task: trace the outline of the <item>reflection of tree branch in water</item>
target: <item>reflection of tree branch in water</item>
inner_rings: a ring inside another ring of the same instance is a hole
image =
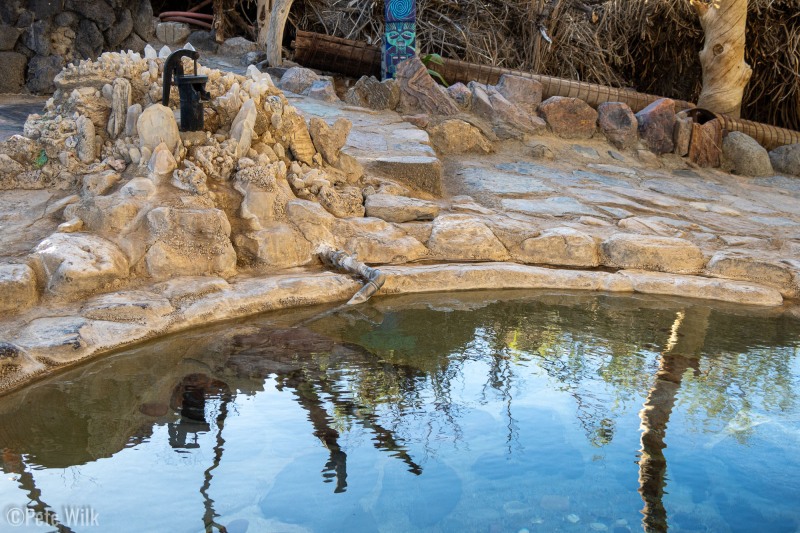
[[[678,312],[671,331],[671,336],[662,354],[659,367],[654,381],[640,414],[642,434],[639,467],[639,492],[644,502],[642,525],[646,533],[659,533],[668,531],[667,513],[663,501],[667,464],[664,450],[667,446],[665,442],[666,429],[680,389],[684,373],[689,369],[698,369],[710,312],[709,308],[696,308],[692,307],[685,312]]]
[[[46,524],[55,527],[59,533],[72,533],[73,530],[59,521],[57,514],[51,507],[41,499],[42,494],[40,489],[36,485],[34,477],[25,464],[22,456],[14,453],[9,450],[4,450],[3,457],[4,471],[11,473],[16,473],[20,476],[18,481],[19,487],[25,491],[31,503],[28,503],[26,507],[33,510],[37,518]],[[13,458],[14,468],[8,468],[9,458]]]
[[[330,460],[326,463],[323,475],[326,479],[336,478],[335,493],[345,492],[347,485],[347,456],[339,444],[340,433],[331,426],[331,418],[324,406],[324,402],[319,396],[317,388],[328,395],[334,405],[353,418],[363,427],[372,432],[376,437],[373,441],[378,449],[390,451],[408,465],[411,472],[420,475],[423,469],[411,459],[407,452],[390,431],[378,424],[376,415],[362,412],[357,404],[349,400],[342,398],[341,394],[322,379],[317,379],[315,383],[310,382],[301,370],[279,376],[282,385],[292,387],[299,403],[308,413],[308,417],[314,428],[314,434],[330,452]]]

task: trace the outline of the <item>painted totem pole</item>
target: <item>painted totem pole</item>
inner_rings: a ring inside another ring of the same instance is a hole
[[[385,0],[385,25],[384,48],[382,63],[382,74],[384,79],[394,78],[396,70],[396,65],[406,59],[415,55],[416,51],[416,0]]]

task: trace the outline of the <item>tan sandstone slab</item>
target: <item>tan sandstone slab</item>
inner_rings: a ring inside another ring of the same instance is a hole
[[[616,234],[602,243],[601,247],[603,264],[612,268],[637,269],[684,274],[695,274],[701,272],[705,264],[705,259],[700,249],[694,244],[684,239],[633,234]]]
[[[756,284],[729,280],[631,270],[625,270],[618,273],[630,282],[635,292],[646,294],[655,294],[708,299],[743,304],[763,306],[777,306],[783,304],[783,298],[777,289]]]

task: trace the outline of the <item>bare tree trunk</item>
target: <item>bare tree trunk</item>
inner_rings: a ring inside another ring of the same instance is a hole
[[[268,40],[268,29],[271,12],[271,4],[270,0],[257,0],[257,14],[256,18],[257,28],[257,43],[260,50],[266,49]]]
[[[267,61],[270,66],[278,66],[282,64],[282,44],[285,26],[293,0],[275,0],[273,4],[268,27],[267,42]]]
[[[691,0],[700,18],[700,22],[705,34],[704,49],[699,53],[703,72],[702,90],[698,102],[698,106],[719,113],[727,114],[739,118],[744,90],[752,73],[750,66],[744,60],[745,35],[747,11],[747,0],[715,0],[710,4],[702,0]]]

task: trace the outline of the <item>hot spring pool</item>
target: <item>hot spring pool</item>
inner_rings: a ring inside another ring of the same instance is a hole
[[[172,336],[75,368],[0,399],[0,444],[2,464],[0,531],[227,532],[408,532],[631,531],[798,532],[800,521],[800,321],[782,313],[663,298],[543,292],[486,292],[375,299],[364,306],[319,316],[325,309],[301,309]]]

